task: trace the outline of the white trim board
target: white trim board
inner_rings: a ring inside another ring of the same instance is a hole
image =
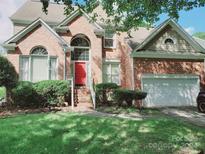
[[[91,17],[85,12],[81,9],[80,8],[76,10],[71,13],[71,15],[66,18],[59,24],[58,25],[57,27],[65,26],[66,25],[72,21],[72,20],[81,15],[81,14],[89,20],[89,22],[90,22],[98,29],[103,30],[103,28],[97,23],[93,21],[93,23]]]
[[[161,24],[146,38],[139,46],[134,49],[134,53],[135,52],[144,48],[154,37],[158,34],[168,25],[169,25],[184,39],[197,51],[200,52],[205,52],[205,49],[197,42],[178,24],[172,19],[169,19],[167,20]]]
[[[184,78],[185,79],[190,78],[194,78],[199,79],[199,76],[198,75],[190,74],[143,74],[142,76],[142,80],[145,79],[157,78],[161,79],[159,78],[163,79],[162,78],[166,79],[171,78],[178,78],[183,79]]]
[[[48,29],[52,34],[53,35],[58,39],[60,44],[67,45],[67,42],[62,38],[47,24],[40,18],[39,18],[33,22],[28,26],[22,30],[17,33],[17,34],[13,36],[9,39],[6,42],[5,40],[5,44],[13,43],[16,42],[22,38],[27,34],[34,29],[39,25],[42,25],[46,27],[46,29]]]

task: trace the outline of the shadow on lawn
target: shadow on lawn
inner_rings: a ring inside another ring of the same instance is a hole
[[[205,146],[205,130],[201,130],[200,128],[189,125],[173,119],[162,118],[153,120],[131,121],[121,119],[105,118],[87,116],[64,113],[57,113],[55,114],[47,114],[29,115],[19,116],[14,118],[0,119],[1,126],[0,127],[0,145],[1,153],[69,153],[75,154],[76,153],[94,153],[148,153],[172,153],[180,149],[188,146],[191,149],[199,149]]]

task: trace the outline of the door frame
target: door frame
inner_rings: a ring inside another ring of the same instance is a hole
[[[90,66],[89,68],[90,64],[89,66],[90,62],[88,61],[72,61],[73,65],[73,76],[74,86],[76,86],[75,81],[75,77],[76,69],[75,71],[76,67],[75,68],[77,62],[78,63],[85,63],[85,67],[86,77],[86,81],[85,86],[88,87],[89,87],[89,83],[88,79],[89,75],[88,73],[90,73]]]

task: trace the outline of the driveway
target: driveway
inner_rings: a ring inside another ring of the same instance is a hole
[[[175,117],[179,117],[181,119],[191,123],[195,125],[202,126],[200,127],[205,127],[205,114],[201,113],[198,112],[196,108],[163,108],[165,109],[161,109],[163,114],[169,115]]]

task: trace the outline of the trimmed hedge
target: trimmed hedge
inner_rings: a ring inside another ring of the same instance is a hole
[[[137,90],[133,90],[121,89],[116,89],[113,93],[113,97],[115,102],[120,106],[122,106],[124,101],[125,103],[126,101],[127,106],[132,106],[133,99],[134,100],[141,100],[146,98],[147,94],[147,93]]]
[[[30,82],[25,81],[21,81],[20,83],[19,81],[16,87],[12,89],[12,93],[11,97],[13,101],[13,104],[19,107],[23,108],[25,107],[34,108],[38,107],[43,106],[43,102],[44,102],[41,96],[39,95],[38,94],[34,88],[32,83]]]
[[[50,106],[56,106],[59,104],[66,102],[70,102],[71,98],[69,85],[67,81],[57,80],[49,80],[47,81],[42,81],[35,83],[24,81],[19,82],[16,87],[12,89],[12,96],[13,104],[19,107],[24,108],[24,107],[28,108],[32,108]]]
[[[33,85],[36,91],[44,100],[47,104],[54,105],[60,103],[66,102],[70,102],[70,90],[68,82],[63,80],[45,80],[47,81],[42,81],[38,82]]]
[[[107,105],[111,103],[112,101],[113,103],[112,96],[113,90],[117,89],[118,88],[120,87],[117,84],[113,83],[100,83],[102,84],[97,84],[95,87],[96,95],[96,99],[97,105],[105,104]]]

